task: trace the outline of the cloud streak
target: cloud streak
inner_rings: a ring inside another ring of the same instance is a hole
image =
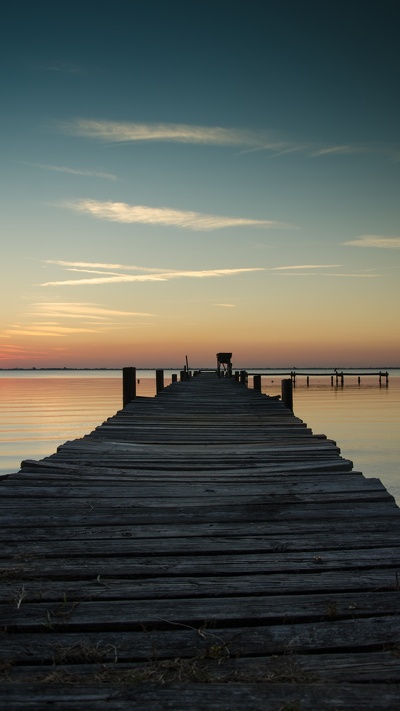
[[[96,321],[114,320],[119,317],[148,317],[154,315],[148,312],[127,311],[107,308],[88,302],[38,302],[33,304],[33,308],[36,313],[46,317],[92,319]]]
[[[117,176],[113,174],[101,171],[89,170],[85,170],[72,168],[65,166],[59,166],[50,164],[30,163],[25,164],[45,170],[64,173],[86,177],[92,177],[106,179],[114,181],[117,180]]]
[[[317,269],[323,269],[336,268],[342,266],[339,264],[335,264],[323,265],[320,264],[316,265],[302,265],[282,266],[269,268],[268,271],[279,271],[283,270],[288,271],[288,270]]]
[[[54,72],[68,74],[78,74],[82,72],[82,67],[73,64],[69,62],[55,61],[51,64],[44,65],[40,68],[50,72]]]
[[[348,273],[332,272],[321,274],[323,273],[299,272],[281,272],[279,276],[312,277],[322,276],[326,278],[334,277],[339,278],[376,278],[380,276],[379,274],[363,273]]]
[[[366,248],[400,249],[400,236],[389,237],[378,235],[363,235],[355,239],[342,243],[345,246],[352,246]]]
[[[116,263],[83,262],[59,260],[51,260],[49,259],[44,261],[47,264],[53,264],[61,266],[78,268],[97,269],[103,270],[107,269],[131,271],[138,271],[155,273],[158,272],[165,272],[166,270],[162,268],[150,267],[146,267],[134,265],[124,265]]]
[[[274,135],[270,132],[212,126],[203,126],[174,123],[146,123],[124,122],[78,118],[70,122],[64,122],[59,126],[64,133],[100,141],[111,144],[146,142],[167,142],[197,145],[224,146],[242,148],[242,154],[258,151],[272,152],[282,156],[294,153],[300,153],[318,158],[359,154],[374,154],[396,161],[400,161],[400,151],[398,147],[379,145],[345,144],[333,144],[323,145],[308,141],[300,141],[286,140]]]
[[[25,335],[43,337],[65,337],[77,333],[97,333],[96,329],[83,328],[79,327],[73,327],[69,328],[56,325],[39,325],[28,327],[20,326],[16,325],[5,332],[11,335]]]
[[[72,210],[90,215],[99,219],[126,224],[141,224],[176,227],[198,231],[209,231],[224,228],[241,226],[271,228],[293,228],[293,225],[275,221],[223,216],[181,210],[165,207],[158,208],[140,205],[131,205],[122,202],[100,201],[89,199],[82,199],[74,201],[65,201],[62,205]]]
[[[126,329],[127,323],[131,326],[136,324],[145,325],[155,325],[154,314],[148,312],[130,311],[109,308],[90,302],[34,302],[24,320],[9,327],[4,333],[8,336],[28,336],[46,338],[52,337],[63,338],[76,334],[82,334],[105,333],[120,329]],[[152,317],[150,322],[143,321],[144,317]],[[71,320],[76,322],[71,324]]]
[[[380,275],[369,273],[346,273],[334,271],[327,271],[343,266],[339,264],[306,264],[266,267],[229,268],[200,270],[163,270],[157,267],[145,267],[93,262],[76,262],[61,260],[46,260],[46,263],[60,266],[68,272],[83,272],[89,275],[95,274],[97,276],[89,276],[82,278],[61,279],[43,282],[37,286],[46,287],[96,285],[124,283],[165,282],[181,278],[192,279],[219,278],[257,272],[266,272],[282,276],[312,276],[373,278]],[[109,315],[115,318],[118,313],[113,311],[83,304],[77,307],[67,302],[46,307],[46,316],[68,314],[68,318],[74,318],[76,314],[85,315],[87,319],[102,319]],[[151,316],[152,314],[122,311],[120,315],[143,316]],[[222,303],[217,305],[225,307],[230,307],[234,305]],[[121,272],[111,271],[107,271],[112,268]],[[96,266],[96,270],[91,269]]]
[[[70,134],[113,143],[132,142],[168,142],[222,146],[236,146],[251,145],[261,142],[256,134],[243,130],[218,127],[212,127],[183,124],[159,123],[142,123],[120,122],[85,119],[77,119],[71,122],[62,124],[61,129]]]
[[[265,271],[260,267],[255,268],[219,269],[207,270],[195,270],[167,271],[155,274],[129,274],[123,273],[119,275],[108,276],[106,272],[104,276],[93,277],[81,279],[71,279],[67,280],[49,281],[39,285],[43,287],[58,286],[68,286],[91,285],[121,283],[144,282],[155,281],[164,282],[180,278],[190,278],[199,279],[217,277],[225,277],[240,274],[258,271]]]

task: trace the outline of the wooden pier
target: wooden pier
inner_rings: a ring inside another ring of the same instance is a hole
[[[6,711],[41,710],[51,705],[56,711],[148,711],[361,711],[370,710],[399,711],[400,699],[400,511],[378,478],[365,478],[325,435],[315,434],[281,402],[214,373],[203,373],[190,380],[172,383],[154,398],[137,398],[87,436],[64,444],[55,454],[40,461],[23,461],[21,471],[0,481],[1,584],[0,625],[0,698]]]

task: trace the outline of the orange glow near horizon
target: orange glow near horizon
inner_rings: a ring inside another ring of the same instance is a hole
[[[318,366],[325,367],[378,366],[397,367],[399,360],[397,343],[379,341],[373,345],[365,335],[363,341],[357,337],[352,340],[348,337],[342,342],[331,336],[322,340],[315,338],[297,338],[283,334],[267,332],[251,337],[246,328],[245,338],[227,329],[220,329],[215,325],[206,336],[201,332],[194,333],[188,326],[186,335],[180,332],[144,334],[135,336],[132,332],[129,339],[120,335],[90,336],[61,339],[41,338],[33,349],[30,337],[20,338],[18,345],[12,348],[0,348],[0,368],[65,367],[99,368],[103,367],[120,368],[130,364],[139,367],[183,367],[187,355],[192,366],[214,366],[216,353],[220,351],[232,351],[234,363],[247,367],[295,367]]]

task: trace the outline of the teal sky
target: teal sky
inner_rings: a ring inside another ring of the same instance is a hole
[[[0,184],[2,249],[0,367],[165,365],[179,363],[187,351],[200,364],[213,363],[216,351],[230,350],[243,365],[399,365],[400,338],[398,332],[400,246],[399,201],[400,168],[399,29],[400,8],[397,2],[349,2],[242,0],[136,0],[49,2],[22,2],[4,7],[0,39],[2,103]]]

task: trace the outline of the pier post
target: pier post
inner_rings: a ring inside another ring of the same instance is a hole
[[[247,385],[247,373],[245,370],[241,370],[240,373],[240,383],[246,385]]]
[[[175,373],[173,374],[172,375],[172,383],[178,382],[177,381],[177,374]]]
[[[159,394],[164,388],[164,371],[161,369],[156,369],[156,394]]]
[[[288,408],[293,411],[293,389],[292,378],[288,379],[281,380],[282,403]]]
[[[261,392],[262,387],[261,384],[261,375],[260,375],[257,374],[253,376],[253,386],[254,390]]]
[[[239,382],[240,380],[240,375],[239,371],[235,371],[235,373],[234,377],[236,382]]]
[[[123,407],[136,398],[136,367],[123,367]]]

